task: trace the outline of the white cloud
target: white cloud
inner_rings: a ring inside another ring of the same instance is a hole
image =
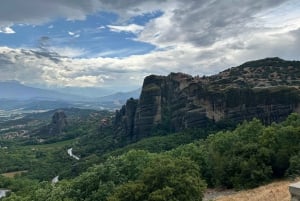
[[[94,87],[105,82],[105,79],[108,79],[107,76],[98,75],[96,76],[89,75],[87,76],[80,76],[73,79],[72,80],[71,82],[67,82],[65,86],[74,86],[80,85],[80,87]],[[71,83],[72,81],[72,85]]]
[[[74,38],[79,38],[80,37],[80,33],[79,35],[80,31],[72,32],[73,31],[68,31],[68,35],[72,36]]]
[[[136,24],[128,24],[130,25],[121,26],[109,25],[107,26],[111,31],[116,32],[131,32],[135,34],[139,33],[140,32],[144,29],[144,27]]]
[[[97,29],[99,30],[104,29],[105,29],[105,26],[99,26]]]
[[[58,53],[60,56],[73,58],[75,57],[79,57],[83,56],[87,54],[87,51],[85,49],[81,48],[62,47],[52,47],[48,50],[51,51]]]
[[[68,34],[71,36],[74,36],[76,34],[74,32],[70,32],[69,30]]]
[[[105,10],[117,13],[122,17],[113,25],[106,26],[112,31],[119,32],[130,32],[137,35],[137,40],[155,45],[157,50],[143,55],[134,55],[123,58],[102,58],[106,56],[123,53],[126,49],[102,52],[94,58],[73,58],[90,53],[82,49],[74,49],[66,47],[57,47],[52,50],[60,55],[10,48],[0,48],[0,79],[14,79],[29,83],[42,82],[52,86],[100,86],[114,88],[135,88],[141,85],[143,77],[149,74],[165,74],[181,71],[195,75],[207,75],[216,73],[229,67],[238,65],[248,60],[256,59],[273,56],[278,56],[287,59],[299,59],[300,45],[300,20],[299,1],[293,0],[263,0],[259,1],[247,0],[216,1],[210,0],[169,1],[153,0],[123,0],[109,1],[105,0],[67,1],[55,0],[51,1],[31,0],[16,3],[17,0],[4,0],[6,5],[10,5],[9,12],[0,7],[0,25],[10,26],[15,23],[25,22],[30,23],[42,23],[58,17],[66,17],[72,19],[82,19],[89,13]],[[136,24],[127,24],[132,22],[130,17],[158,11],[162,11],[162,15],[141,26]],[[75,38],[81,36],[76,32],[67,33]],[[32,10],[35,4],[39,9]],[[58,57],[59,55],[66,56],[71,58]],[[98,29],[106,28],[102,26]]]
[[[148,23],[146,25],[139,35],[138,40],[152,44],[162,48],[172,46],[179,44],[190,44],[196,47],[206,47],[230,37],[237,36],[246,32],[255,30],[259,33],[260,29],[265,29],[267,22],[264,22],[260,13],[273,11],[275,14],[282,12],[282,7],[286,6],[285,2],[289,2],[288,0],[276,1],[266,0],[253,2],[249,0],[218,1],[190,0],[188,3],[183,1],[174,1],[175,3],[161,8],[164,12],[162,16],[154,19]],[[295,10],[298,12],[294,12],[294,18],[290,18],[290,22],[293,22],[294,29],[300,26],[297,22],[300,16],[299,6],[298,8],[290,8],[290,10]],[[282,28],[287,25],[287,22],[281,20],[276,27],[278,28]],[[285,12],[283,16],[292,16],[291,12]],[[272,19],[278,19],[282,17],[272,15]],[[298,19],[295,23],[295,18]],[[273,28],[274,26],[268,27]]]
[[[69,31],[68,34],[69,35],[75,38],[79,38],[80,36],[79,31],[73,32]]]
[[[137,48],[122,48],[124,49],[110,50],[103,51],[93,56],[96,57],[125,57],[122,55],[133,55],[140,52],[141,50]]]
[[[259,32],[249,32],[241,34],[237,37],[229,37],[225,40],[217,42],[210,46],[198,48],[191,44],[182,44],[160,51],[155,51],[142,55],[134,55],[123,58],[104,58],[99,56],[94,58],[75,58],[61,57],[56,54],[45,53],[28,50],[15,49],[4,47],[0,47],[0,80],[18,80],[28,84],[41,83],[51,86],[61,87],[65,86],[76,87],[89,87],[93,86],[98,87],[104,87],[117,90],[128,90],[140,87],[144,77],[150,74],[155,74],[166,75],[172,72],[185,72],[194,75],[209,75],[214,74],[229,67],[236,66],[248,60],[252,60],[272,56],[279,56],[285,59],[295,59],[299,58],[300,44],[300,29],[286,33],[274,34],[267,29]],[[57,52],[64,54],[62,50]]]
[[[1,28],[0,26],[0,33],[9,34],[15,34],[16,33],[12,28],[8,27],[5,27]]]
[[[31,84],[44,82],[50,86],[89,86],[106,87],[118,89],[130,89],[135,88],[141,85],[143,77],[151,73],[163,74],[167,74],[171,71],[181,71],[183,64],[192,70],[198,63],[189,63],[188,60],[195,60],[195,51],[186,47],[186,52],[182,56],[182,50],[176,50],[161,52],[155,52],[145,55],[137,55],[124,58],[105,58],[101,57],[86,59],[58,57],[53,54],[40,53],[27,50],[6,48],[2,46],[0,53],[1,72],[5,72],[0,75],[0,80],[7,79],[11,79],[22,80],[22,82]],[[171,69],[163,68],[161,66],[171,66]],[[180,59],[174,61],[174,56]],[[129,79],[130,77],[136,79]]]

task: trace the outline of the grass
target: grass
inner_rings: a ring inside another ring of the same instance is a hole
[[[9,178],[13,178],[17,175],[22,175],[20,174],[28,172],[25,170],[23,171],[21,171],[9,172],[1,174],[3,176]]]
[[[270,184],[259,187],[254,189],[237,192],[237,193],[230,195],[221,196],[213,200],[216,201],[290,201],[291,197],[289,192],[288,187],[291,183],[295,183],[296,181],[278,181]],[[298,177],[297,181],[298,181],[300,180]]]

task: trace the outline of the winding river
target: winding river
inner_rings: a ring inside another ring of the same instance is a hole
[[[4,189],[0,189],[0,199],[6,196],[6,195],[9,191],[10,190]]]
[[[71,148],[67,149],[67,152],[69,156],[77,160],[81,159],[77,156],[75,155],[74,155],[72,151],[73,149],[74,148]],[[57,177],[54,177],[51,181],[52,184],[55,184],[59,182],[59,176],[55,176]],[[0,193],[0,197],[1,199],[1,195]],[[1,194],[1,190],[0,192]]]
[[[67,152],[69,155],[70,156],[75,159],[78,160],[80,159],[78,156],[74,155],[72,151],[73,149],[74,148],[69,148],[67,151]]]
[[[69,148],[67,151],[68,155],[73,158],[77,160],[81,160],[80,159],[78,156],[74,155],[72,151],[73,149],[74,148]],[[0,199],[6,196],[6,194],[11,190],[4,189],[0,189]],[[59,180],[59,176],[57,176],[53,178],[51,182],[53,184],[57,183]]]
[[[57,176],[53,178],[51,182],[53,184],[55,184],[59,182],[59,176]]]

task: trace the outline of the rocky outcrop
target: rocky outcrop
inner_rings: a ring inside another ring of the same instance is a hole
[[[126,104],[120,110],[116,112],[115,121],[116,134],[117,133],[121,133],[124,137],[130,139],[128,140],[132,140],[135,138],[134,127],[135,123],[134,121],[137,108],[138,100],[132,98],[128,100],[127,100]]]
[[[62,134],[64,128],[68,125],[67,118],[66,114],[61,110],[57,111],[56,111],[52,117],[52,120],[50,125],[49,126],[49,134],[52,135],[58,135]]]
[[[267,59],[252,62],[248,62],[238,67],[230,69],[210,77],[195,77],[182,73],[172,73],[167,76],[161,76],[151,75],[145,78],[139,100],[130,99],[116,114],[115,125],[117,134],[134,141],[150,135],[156,130],[160,129],[172,132],[195,127],[203,127],[212,122],[230,122],[237,123],[245,120],[249,120],[255,117],[260,119],[266,124],[281,121],[287,117],[290,113],[299,111],[298,103],[299,99],[300,62],[290,62],[282,60],[278,58]],[[292,75],[287,74],[292,71]],[[275,76],[274,80],[270,79]]]
[[[296,183],[294,183],[290,185],[289,186],[289,191],[291,195],[291,201],[300,201],[300,182]]]

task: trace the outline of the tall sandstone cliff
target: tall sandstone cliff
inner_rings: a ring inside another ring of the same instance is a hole
[[[161,76],[151,75],[145,78],[139,100],[129,99],[122,109],[116,112],[115,126],[116,134],[131,141],[135,141],[152,134],[155,129],[162,129],[170,131],[179,131],[187,128],[200,127],[206,126],[208,122],[217,122],[226,121],[238,123],[244,120],[249,120],[255,117],[260,119],[266,124],[282,121],[292,112],[300,112],[299,102],[300,102],[300,62],[296,61],[286,61],[279,58],[268,58],[261,60],[248,62],[240,66],[228,69],[216,75],[207,77],[195,77],[182,73],[172,73],[167,76]]]

